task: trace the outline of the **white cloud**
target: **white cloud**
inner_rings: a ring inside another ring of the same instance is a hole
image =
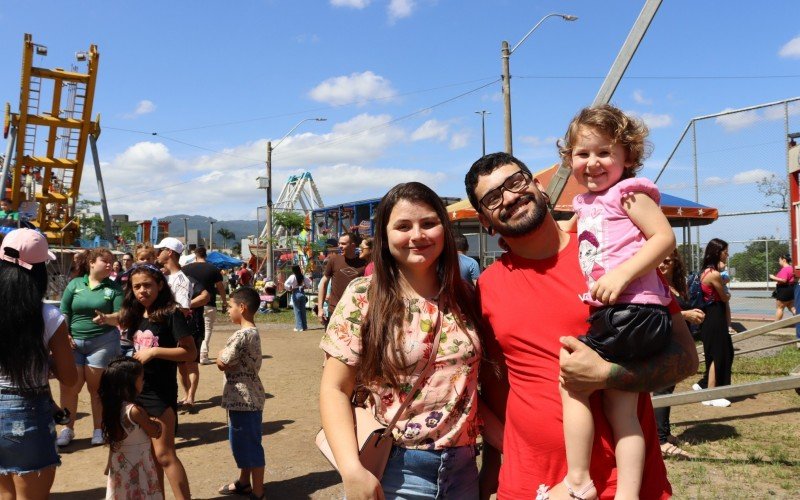
[[[449,149],[453,150],[460,149],[468,145],[470,136],[469,132],[465,131],[458,132],[454,132],[450,138]]]
[[[636,89],[633,93],[633,98],[636,103],[645,105],[649,105],[653,103],[654,102],[650,99],[645,98],[643,91]]]
[[[704,179],[703,184],[705,186],[718,186],[728,184],[730,181],[726,178],[715,176]]]
[[[425,122],[412,133],[410,137],[412,141],[416,141],[434,139],[440,142],[447,140],[450,127],[450,125],[434,119],[432,119]]]
[[[341,76],[329,78],[318,85],[309,92],[309,96],[317,101],[333,105],[341,105],[355,103],[362,105],[366,103],[362,101],[377,99],[390,99],[397,95],[389,80],[370,71],[360,73],[353,73],[348,76]]]
[[[304,34],[306,33],[295,36],[295,41],[299,44],[303,44],[307,43],[311,44],[315,44],[319,42],[320,38],[317,34]]]
[[[715,123],[719,124],[726,132],[734,132],[750,126],[762,120],[762,118],[756,110],[742,112],[720,116],[715,119]],[[733,110],[731,108],[727,108],[722,111],[724,112]]]
[[[428,170],[418,170],[395,168],[372,168],[359,165],[342,163],[330,166],[319,167],[312,172],[314,180],[321,192],[326,193],[334,193],[335,198],[344,199],[357,194],[370,193],[374,196],[376,192],[384,193],[393,186],[401,182],[417,181],[433,187],[438,183],[444,181],[446,177],[443,172],[432,172]]]
[[[670,126],[672,123],[672,117],[668,114],[664,114],[642,113],[640,116],[641,118],[650,129],[662,128]]]
[[[413,0],[390,0],[388,8],[389,17],[392,22],[403,18],[409,17],[412,13],[416,6],[416,2]]]
[[[131,119],[139,116],[151,113],[155,111],[157,107],[152,101],[148,100],[141,100],[137,105],[135,109],[132,113],[127,113],[122,116],[126,119]]]
[[[753,184],[761,180],[766,177],[773,175],[772,172],[762,169],[755,169],[741,172],[733,176],[733,184]]]
[[[778,53],[779,56],[783,58],[800,58],[800,36],[794,38],[781,47]]]
[[[371,2],[371,0],[330,0],[330,4],[335,7],[346,7],[358,9],[363,9],[368,6]]]

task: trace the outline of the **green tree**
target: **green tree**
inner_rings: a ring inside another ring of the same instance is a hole
[[[778,257],[789,253],[789,244],[777,240],[773,237],[762,236],[756,239],[762,241],[754,241],[747,245],[744,251],[731,256],[728,263],[729,267],[732,271],[732,277],[739,281],[768,281],[768,274],[774,274],[778,269]]]
[[[225,228],[220,228],[217,232],[217,234],[221,236],[223,239],[223,249],[226,249],[226,242],[229,240],[233,240],[236,238],[235,234],[231,231]]]
[[[290,247],[293,245],[293,237],[301,232],[305,227],[305,216],[300,213],[289,211],[281,211],[273,213],[273,224],[277,227],[283,227],[287,233],[286,245]]]

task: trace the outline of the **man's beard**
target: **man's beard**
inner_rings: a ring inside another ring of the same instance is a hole
[[[509,237],[518,237],[526,235],[536,230],[542,225],[548,210],[544,196],[537,196],[533,194],[526,194],[518,199],[512,206],[500,211],[498,218],[502,223],[495,226],[495,230],[502,236]],[[510,224],[506,222],[508,219],[508,214],[513,211],[515,207],[529,201],[534,203],[533,211],[526,214],[522,219]]]

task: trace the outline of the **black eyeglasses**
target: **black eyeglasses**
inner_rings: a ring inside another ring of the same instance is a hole
[[[493,210],[499,207],[502,203],[504,190],[516,193],[524,191],[529,185],[532,179],[531,174],[522,170],[518,171],[506,178],[502,184],[486,193],[480,200],[480,204],[484,206],[487,210]]]

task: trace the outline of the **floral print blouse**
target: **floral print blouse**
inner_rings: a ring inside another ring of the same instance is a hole
[[[393,436],[397,445],[412,449],[440,449],[474,444],[479,431],[477,399],[478,374],[481,357],[480,345],[476,331],[472,325],[463,330],[455,320],[453,313],[449,312],[443,315],[439,348],[434,368],[400,419],[393,430]],[[378,420],[386,426],[409,394],[418,374],[424,367],[430,356],[439,313],[437,303],[420,298],[406,299],[406,312],[402,326],[398,333],[398,344],[404,351],[408,364],[415,367],[398,388],[387,385],[371,385],[367,387],[373,394],[367,404],[374,404]],[[331,317],[320,346],[329,355],[350,366],[358,365],[361,345],[361,324],[368,310],[367,291],[373,276],[354,279],[347,288]]]

